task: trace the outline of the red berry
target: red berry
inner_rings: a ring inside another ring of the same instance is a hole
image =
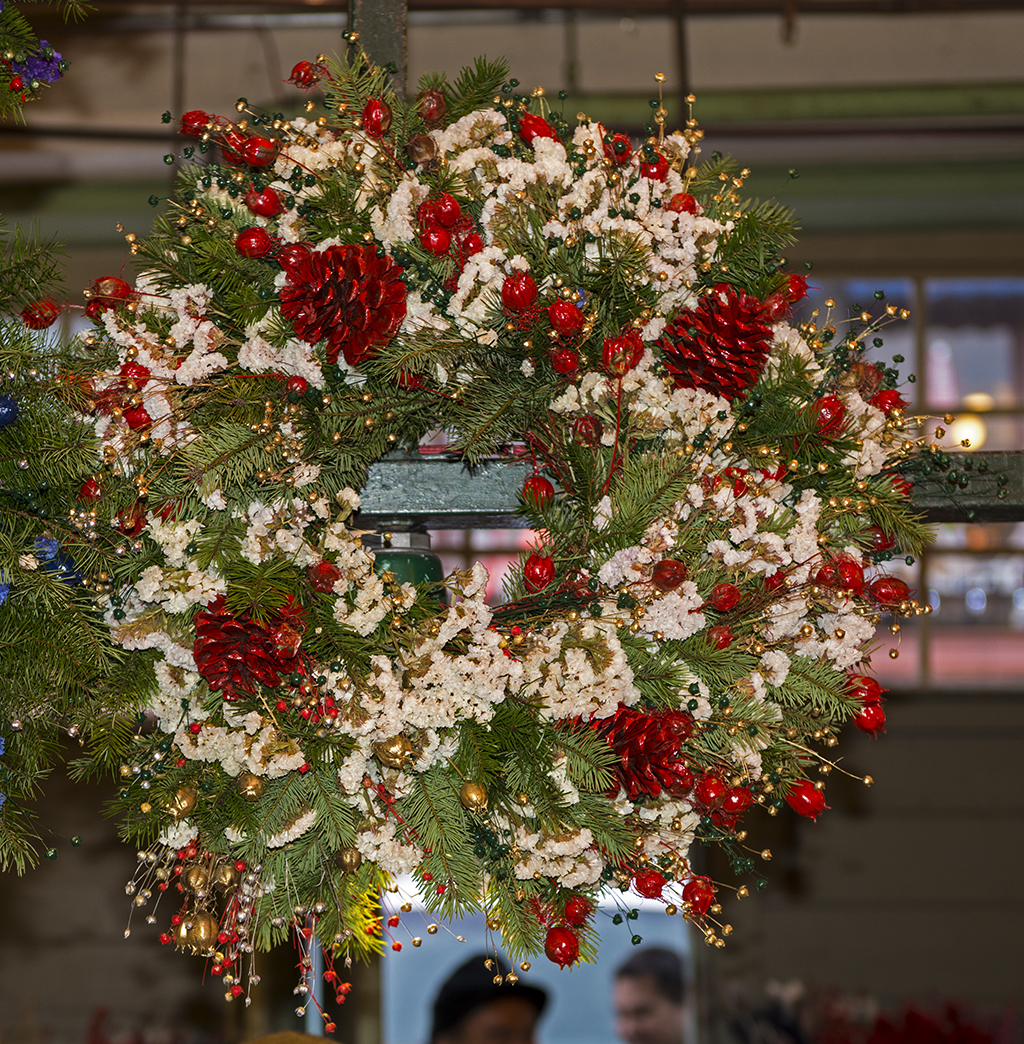
[[[9,89],[13,94],[23,90],[24,86],[24,81],[20,75],[16,75],[9,81]]]
[[[295,401],[306,393],[308,389],[308,383],[305,378],[297,375],[293,375],[286,380],[285,389],[290,401]]]
[[[243,256],[251,258],[262,258],[272,251],[274,244],[274,238],[262,227],[254,226],[242,230],[237,236],[235,242],[236,252]]]
[[[287,82],[291,82],[298,87],[308,90],[315,86],[319,81],[324,71],[322,66],[306,61],[300,61],[293,68]]]
[[[584,324],[584,317],[581,309],[569,300],[558,300],[547,308],[549,320],[552,326],[558,333],[568,336],[578,334]]]
[[[29,304],[20,313],[24,323],[29,329],[40,330],[48,328],[54,324],[61,314],[61,307],[49,299],[42,299]]]
[[[255,135],[247,140],[242,149],[242,154],[249,165],[257,167],[264,167],[273,163],[277,156],[280,146],[276,140]]]
[[[202,723],[198,722],[194,722],[189,725],[189,731],[194,735],[198,735],[202,730]]]
[[[484,244],[480,235],[474,232],[469,234],[462,240],[461,247],[462,253],[468,257],[480,252],[484,248]]]
[[[872,582],[868,589],[872,598],[882,606],[889,607],[897,606],[910,598],[911,590],[905,582],[895,577],[885,576]]]
[[[847,686],[847,692],[850,697],[858,700],[865,705],[881,702],[882,694],[888,690],[881,687],[877,681],[869,676],[857,675],[851,675],[846,678]]]
[[[694,877],[683,886],[682,895],[684,902],[689,904],[691,917],[701,917],[705,915],[715,900],[715,888],[711,881],[704,877]]]
[[[170,943],[172,940],[172,936],[165,932],[159,935],[159,939],[160,943],[165,945]]]
[[[579,356],[574,350],[567,348],[561,348],[552,352],[550,357],[552,368],[558,373],[567,375],[575,372],[579,366]]]
[[[669,165],[667,160],[663,155],[656,153],[656,160],[649,162],[642,162],[640,166],[640,171],[642,176],[654,181],[665,181],[667,176]]]
[[[554,494],[554,488],[550,481],[538,474],[533,474],[524,481],[522,492],[524,500],[537,510],[544,510],[550,503]]]
[[[720,612],[728,612],[737,606],[742,599],[742,594],[736,586],[727,582],[718,583],[713,589],[709,601],[713,608]]]
[[[710,628],[707,633],[709,639],[715,648],[720,650],[730,647],[735,637],[730,627],[726,625],[717,625]]]
[[[388,920],[389,927],[397,927],[400,922],[400,917],[397,915],[392,915]]]
[[[548,586],[555,577],[555,569],[553,561],[549,556],[534,554],[529,555],[524,566],[524,579],[526,590],[532,593],[539,591]]]
[[[841,430],[846,411],[846,406],[838,396],[830,395],[817,400],[812,408],[816,416],[816,424],[819,430],[823,435],[834,436]]]
[[[131,429],[135,430],[146,427],[152,423],[152,419],[143,405],[132,408],[123,410],[122,416],[126,423]]]
[[[341,576],[341,570],[328,560],[324,559],[310,567],[308,571],[310,586],[321,593],[330,593],[335,583]]]
[[[457,200],[450,194],[444,193],[436,200],[434,212],[438,222],[447,229],[455,225],[462,215],[461,207]]]
[[[621,335],[613,338],[605,338],[603,345],[602,361],[605,371],[613,377],[622,377],[637,365],[642,358],[644,349],[642,338],[637,330],[633,329]]]
[[[81,485],[78,496],[80,500],[89,503],[99,499],[102,494],[101,489],[95,478],[90,478]]]
[[[800,815],[814,819],[823,811],[828,809],[823,792],[819,790],[808,780],[801,780],[790,789],[786,796],[786,801]]]
[[[527,113],[520,117],[519,124],[519,134],[529,145],[537,138],[549,138],[557,141],[558,137],[553,127],[542,117]]]
[[[300,242],[286,245],[279,252],[276,259],[281,268],[290,273],[296,271],[301,264],[312,256],[313,252],[309,244]]]
[[[754,798],[748,789],[741,787],[731,787],[727,791],[721,803],[721,810],[730,815],[738,815],[745,811],[753,802]]]
[[[503,283],[501,294],[504,307],[511,311],[522,312],[529,308],[535,301],[537,297],[537,286],[533,278],[529,273],[518,270],[507,276]]]
[[[231,987],[231,993],[235,998],[242,996],[244,992],[244,988],[240,984],[236,984]]]
[[[427,124],[439,122],[444,116],[446,109],[446,101],[445,96],[439,89],[427,89],[419,94],[417,100],[420,115]]]
[[[192,110],[182,115],[180,122],[179,133],[191,137],[199,138],[205,133],[212,118],[209,114],[202,110]]]
[[[545,953],[549,960],[563,967],[576,963],[579,955],[579,942],[577,936],[570,928],[562,926],[554,926],[548,929],[545,940]]]
[[[891,414],[895,410],[905,410],[909,405],[895,389],[881,389],[870,399],[870,403],[887,415]]]
[[[283,209],[283,205],[277,192],[271,188],[266,188],[261,192],[257,193],[255,188],[251,188],[244,197],[244,201],[251,212],[264,217],[273,217],[281,213]]]
[[[748,470],[731,466],[724,469],[722,476],[731,482],[735,497],[742,497],[749,489],[745,478]]]
[[[632,145],[628,136],[621,133],[614,133],[611,142],[604,141],[603,150],[606,158],[611,160],[617,165],[622,165],[628,162],[632,155]]]
[[[428,225],[420,235],[420,244],[427,252],[437,256],[444,256],[450,248],[451,242],[451,235],[449,231],[440,225]]]
[[[136,391],[146,387],[152,372],[146,367],[134,362],[130,362],[122,365],[120,369],[120,374],[128,380],[120,383],[127,388],[128,381],[134,384]]]
[[[884,731],[885,713],[880,703],[868,703],[853,719],[855,726],[860,730],[871,735],[875,735],[880,731]]]
[[[580,444],[593,448],[600,444],[603,432],[601,420],[591,413],[575,420],[573,427],[574,439]]]
[[[701,804],[711,807],[716,807],[721,804],[727,794],[728,788],[721,778],[712,774],[705,774],[698,779],[694,788],[694,795]]]
[[[665,877],[656,870],[649,869],[635,873],[633,881],[636,891],[641,895],[647,898],[660,898],[667,882]]]
[[[700,209],[695,197],[687,193],[676,193],[664,208],[673,212],[681,213],[696,214]]]
[[[685,581],[688,575],[688,568],[682,561],[671,559],[665,559],[655,565],[652,571],[651,579],[654,586],[658,591],[667,592],[673,590]]]
[[[392,118],[392,109],[385,103],[377,99],[369,99],[364,107],[362,114],[363,129],[370,137],[379,139],[389,130]]]
[[[594,905],[583,896],[573,895],[566,902],[563,915],[565,920],[570,924],[576,926],[583,926],[593,913]]]
[[[815,576],[815,582],[821,586],[849,590],[856,596],[862,593],[864,586],[863,568],[851,557],[843,555],[836,558],[826,563],[820,568]]]
[[[882,552],[893,549],[896,545],[896,541],[894,537],[888,534],[879,526],[872,526],[868,531],[868,535],[870,539],[871,550],[875,552]]]

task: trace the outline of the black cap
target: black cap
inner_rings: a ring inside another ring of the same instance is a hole
[[[507,983],[503,980],[510,970],[504,961],[491,957],[492,965],[490,969],[485,965],[489,955],[481,953],[471,958],[456,969],[442,985],[434,1002],[431,1040],[457,1024],[462,1018],[485,1003],[500,997],[513,996],[525,998],[536,1007],[538,1015],[543,1011],[547,1001],[547,993],[540,988],[522,983]],[[497,984],[493,981],[500,973],[503,981]]]

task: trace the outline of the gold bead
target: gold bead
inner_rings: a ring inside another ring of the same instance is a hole
[[[522,961],[519,966],[521,971],[526,972],[530,970],[531,965],[529,961]]]
[[[665,911],[666,915],[671,916],[676,915],[678,911],[676,905],[672,904],[666,905]]]
[[[264,784],[263,779],[251,772],[246,771],[241,773],[236,780],[236,788],[239,794],[247,801],[254,802],[259,800],[264,791]]]
[[[362,855],[359,850],[353,847],[346,847],[339,850],[335,856],[335,863],[344,873],[353,873],[359,868],[362,862]]]
[[[418,947],[422,945],[422,938],[418,936],[412,938],[411,942],[414,947]]]
[[[140,803],[140,811],[144,814],[148,814],[152,809],[152,805],[148,801]]]
[[[499,930],[501,926],[501,921],[497,918],[488,918],[486,922],[488,929],[494,931]]]
[[[438,928],[438,924],[430,924],[427,929],[428,934],[433,935],[437,934]]]
[[[460,801],[464,808],[475,811],[482,811],[487,808],[489,796],[484,786],[478,783],[467,781],[461,786],[459,795]]]
[[[873,777],[869,775],[864,776],[862,781],[864,785],[869,786],[869,787],[873,785]]]

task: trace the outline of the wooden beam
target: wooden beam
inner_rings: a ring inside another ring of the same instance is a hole
[[[349,29],[359,34],[359,44],[377,65],[393,67],[396,89],[400,95],[405,95],[407,74],[407,16],[408,12],[406,0],[349,0]]]

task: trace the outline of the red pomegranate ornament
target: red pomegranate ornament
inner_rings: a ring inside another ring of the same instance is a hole
[[[33,330],[42,330],[50,327],[56,322],[61,313],[61,307],[51,300],[47,299],[42,299],[29,304],[19,313],[26,327]]]
[[[310,343],[324,340],[327,362],[334,363],[341,352],[351,367],[375,356],[377,347],[386,343],[395,335],[406,315],[406,288],[400,277],[404,271],[387,255],[379,255],[372,244],[347,244],[312,253],[287,269],[288,282],[280,291],[281,313],[291,321],[296,336]]]
[[[815,415],[817,429],[825,436],[836,436],[842,428],[846,412],[846,407],[842,400],[836,395],[830,395],[819,399],[812,405],[812,410]]]
[[[538,293],[536,282],[529,273],[517,270],[505,278],[501,289],[502,302],[505,308],[511,311],[518,312],[524,311],[532,306],[536,300]]]
[[[182,115],[179,126],[179,133],[190,137],[199,138],[207,131],[213,119],[211,115],[202,110],[192,110]]]
[[[846,691],[850,697],[858,700],[865,705],[881,702],[883,693],[887,691],[872,677],[860,675],[849,675],[846,680]]]
[[[888,608],[898,607],[901,603],[909,600],[911,593],[909,586],[899,578],[888,576],[883,576],[873,581],[868,587],[869,594],[880,606]]]
[[[579,955],[579,941],[577,936],[570,928],[563,926],[552,926],[546,933],[544,949],[548,959],[562,967],[568,966],[577,962]]]
[[[301,665],[299,646],[303,625],[301,608],[290,606],[267,624],[254,620],[247,614],[232,615],[226,608],[224,598],[220,597],[194,617],[195,635],[193,653],[199,672],[206,680],[212,690],[221,692],[225,700],[235,700],[243,693],[255,695],[259,686],[276,687],[281,683],[280,675],[298,670]]]
[[[745,787],[730,787],[725,793],[720,806],[722,812],[731,816],[737,816],[743,813],[754,801],[753,794]]]
[[[728,582],[721,582],[714,587],[709,598],[710,605],[719,612],[727,612],[739,605],[742,600],[742,595],[738,587]]]
[[[711,773],[707,773],[698,778],[694,787],[694,796],[699,803],[708,807],[718,807],[724,800],[728,791],[728,787],[720,777]]]
[[[715,648],[721,650],[730,647],[736,637],[729,626],[720,624],[709,628],[707,633],[708,639]]]
[[[651,579],[653,586],[658,590],[664,593],[674,590],[687,579],[688,573],[687,567],[683,562],[673,559],[664,559],[653,567]]]
[[[623,165],[629,161],[633,153],[631,141],[627,135],[620,133],[616,133],[610,136],[611,140],[604,140],[603,149],[605,157],[617,165]]]
[[[854,596],[860,595],[864,588],[864,577],[862,568],[852,557],[845,555],[841,555],[827,562],[821,566],[815,575],[815,582],[820,586],[850,591]]]
[[[655,870],[650,869],[637,872],[633,878],[634,887],[638,893],[646,898],[656,899],[661,897],[667,881],[663,874]]]
[[[631,802],[643,794],[657,797],[663,791],[671,797],[684,797],[693,786],[693,775],[682,758],[681,747],[692,731],[693,721],[689,715],[679,711],[663,711],[645,712],[620,705],[611,719],[591,721],[591,727],[605,738],[620,760],[615,769],[616,781],[608,793],[613,794],[622,788]]]
[[[98,482],[94,477],[90,477],[81,486],[78,494],[78,498],[85,503],[90,503],[94,502],[100,498],[102,494],[102,490]]]
[[[641,162],[640,167],[640,175],[653,181],[665,181],[669,170],[669,163],[665,156],[659,153],[655,153],[655,159]]]
[[[341,571],[333,562],[323,559],[309,567],[308,574],[310,585],[315,590],[322,593],[330,593],[335,583],[341,576]]]
[[[538,510],[544,510],[550,503],[554,494],[554,488],[550,481],[538,474],[533,474],[525,480],[522,489],[522,495],[529,505]]]
[[[909,405],[895,389],[881,389],[870,398],[870,403],[888,416],[896,410],[905,411]]]
[[[787,803],[800,815],[816,820],[817,816],[829,808],[825,802],[824,793],[807,780],[801,780],[792,786],[786,796]]]
[[[676,193],[671,198],[669,202],[664,209],[678,213],[696,214],[699,210],[699,205],[695,197],[688,193]]]
[[[702,297],[696,310],[678,312],[667,325],[663,335],[657,343],[663,355],[667,369],[677,387],[697,388],[733,400],[758,380],[768,355],[771,334],[761,301],[728,284],[718,284],[712,292]]]
[[[861,731],[873,736],[880,731],[884,732],[885,718],[885,713],[880,703],[868,703],[852,720],[856,727]]]
[[[418,111],[426,124],[435,124],[442,120],[446,111],[446,99],[442,91],[432,88],[422,91],[417,97]]]
[[[579,418],[574,422],[573,429],[574,438],[579,444],[594,448],[600,444],[603,433],[603,426],[599,418],[591,413]]]
[[[438,224],[430,224],[420,233],[420,243],[424,250],[435,256],[443,256],[449,251],[451,244],[451,234],[447,229]]]
[[[455,197],[448,193],[444,193],[436,200],[434,212],[437,222],[446,228],[452,228],[461,217],[462,213],[461,207]]]
[[[563,914],[564,920],[576,927],[583,926],[594,912],[594,905],[583,896],[573,895],[566,902]]]
[[[535,593],[545,588],[553,581],[555,574],[554,562],[549,556],[532,553],[528,557],[524,565],[524,583],[528,592]]]
[[[558,374],[568,375],[576,372],[579,367],[579,356],[577,352],[569,348],[560,348],[551,352],[550,357],[552,367]]]
[[[303,242],[289,244],[281,248],[276,257],[277,262],[286,272],[295,268],[302,262],[310,258],[313,252],[311,245]]]
[[[521,138],[531,146],[536,138],[545,138],[558,140],[558,136],[554,128],[543,118],[533,114],[527,113],[520,116],[518,132]]]
[[[152,424],[152,419],[143,405],[124,409],[122,415],[124,420],[128,427],[134,430],[147,427]]]
[[[547,311],[550,323],[555,331],[566,336],[573,336],[579,333],[585,322],[582,310],[569,300],[559,300],[548,307]]]
[[[643,356],[644,346],[639,331],[631,329],[619,336],[605,339],[603,344],[602,361],[605,372],[614,377],[621,377],[637,366]]]
[[[275,240],[263,227],[253,226],[239,232],[235,240],[235,248],[237,253],[248,258],[257,259],[265,257],[274,249]]]
[[[392,109],[382,100],[370,98],[366,103],[362,112],[362,119],[363,129],[371,138],[380,139],[388,132],[392,119]]]
[[[484,243],[482,238],[477,232],[470,232],[462,241],[460,247],[463,254],[468,257],[480,252],[484,247]]]
[[[286,380],[285,386],[286,396],[290,402],[297,402],[301,397],[305,395],[308,389],[308,382],[302,376],[293,375]]]
[[[683,901],[689,906],[689,912],[692,917],[703,917],[714,903],[715,897],[715,889],[711,880],[705,877],[692,877],[684,886],[682,890]]]
[[[92,282],[89,292],[89,302],[85,310],[88,318],[94,318],[108,309],[117,307],[121,304],[133,299],[134,295],[132,288],[128,283],[118,277],[106,276]]]
[[[309,90],[316,86],[326,71],[325,66],[307,61],[300,61],[293,68],[287,81],[304,90]]]
[[[275,217],[283,211],[283,205],[277,192],[271,188],[266,188],[259,192],[254,188],[250,188],[244,197],[244,201],[250,212],[265,217]]]
[[[245,160],[250,166],[261,167],[266,167],[274,162],[280,150],[280,144],[276,140],[260,136],[254,136],[247,139],[242,147],[241,152]]]

